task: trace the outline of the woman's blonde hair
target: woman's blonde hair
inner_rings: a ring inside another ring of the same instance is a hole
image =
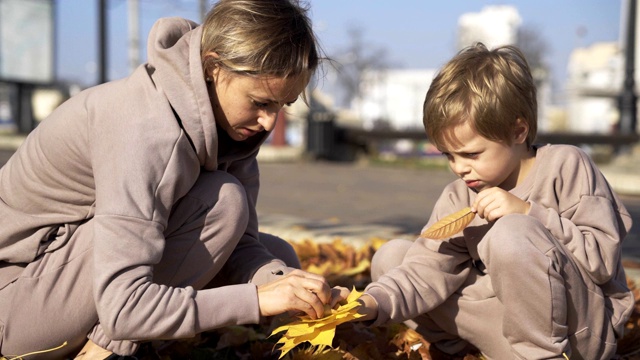
[[[529,66],[522,52],[514,46],[504,46],[489,50],[480,42],[462,50],[441,69],[430,85],[424,104],[423,122],[429,139],[437,148],[442,148],[447,140],[456,140],[450,138],[452,127],[468,122],[477,133],[491,141],[503,141],[510,145],[514,127],[519,119],[528,124],[527,146],[531,146],[537,134],[537,106],[536,89]]]
[[[209,73],[216,66],[234,73],[243,75],[284,77],[301,76],[308,81],[320,63],[320,50],[307,13],[308,9],[296,0],[220,0],[209,12],[203,24],[201,52],[205,74]],[[212,52],[216,53],[216,57],[206,56]]]

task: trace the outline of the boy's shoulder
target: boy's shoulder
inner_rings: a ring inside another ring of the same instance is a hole
[[[584,162],[591,163],[590,156],[582,149],[574,145],[562,144],[548,144],[536,147],[536,160],[546,165],[558,164],[563,167],[572,166],[579,166],[584,165]]]

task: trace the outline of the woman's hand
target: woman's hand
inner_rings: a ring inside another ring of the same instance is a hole
[[[322,317],[324,312],[324,304],[331,304],[332,300],[332,291],[324,277],[300,270],[293,270],[293,271],[272,282],[258,286],[258,297],[260,312],[261,316],[271,316],[280,314],[288,311],[295,312],[301,312],[307,314],[310,318],[315,319]],[[339,297],[342,292],[340,291],[335,294]]]
[[[478,216],[487,220],[488,221],[494,221],[506,215],[513,214],[527,214],[530,208],[530,204],[517,197],[509,192],[497,187],[492,187],[479,192],[473,205],[472,209]]]

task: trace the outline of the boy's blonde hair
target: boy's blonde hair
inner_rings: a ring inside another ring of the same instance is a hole
[[[320,61],[318,44],[305,8],[296,0],[220,0],[209,12],[203,24],[203,33],[201,43],[201,53],[205,74],[210,73],[214,66],[218,66],[233,73],[254,76],[280,77],[301,76],[308,81],[316,69]],[[205,56],[214,51],[218,57]]]
[[[477,43],[462,50],[441,69],[430,85],[424,104],[423,122],[429,139],[437,148],[442,149],[446,141],[457,140],[451,138],[453,127],[468,122],[477,133],[491,141],[502,141],[510,145],[516,120],[520,119],[528,124],[527,146],[531,146],[537,134],[537,106],[536,89],[529,66],[522,52],[514,46],[502,46],[489,51],[483,43]]]

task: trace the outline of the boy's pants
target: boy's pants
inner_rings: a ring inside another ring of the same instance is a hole
[[[478,245],[478,254],[487,271],[483,272],[474,267],[463,286],[436,308],[407,322],[409,326],[415,329],[441,350],[453,355],[467,348],[469,343],[478,348],[488,359],[565,359],[563,353],[571,359],[609,359],[615,354],[616,340],[607,307],[601,291],[586,275],[582,274],[565,247],[558,243],[538,220],[525,215],[510,215],[497,221]],[[372,261],[372,277],[374,281],[393,267],[400,265],[412,242],[405,240],[392,240],[377,251]],[[428,278],[431,274],[425,273],[423,277]]]
[[[89,220],[78,228],[65,246],[44,255],[24,266],[0,262],[0,280],[16,279],[0,290],[0,351],[5,357],[56,347],[67,341],[67,345],[58,351],[43,354],[29,359],[44,358],[60,359],[78,352],[89,336],[97,344],[119,354],[132,354],[137,348],[138,344],[128,341],[110,341],[104,334],[99,324],[92,293],[93,223]],[[202,288],[218,273],[234,249],[239,238],[245,231],[241,224],[246,224],[247,208],[238,209],[238,196],[246,202],[246,196],[242,187],[235,178],[224,172],[216,171],[203,173],[189,193],[174,206],[165,235],[167,239],[163,257],[160,263],[154,267],[154,281],[173,286]],[[260,233],[260,240],[275,256],[283,260],[289,267],[299,267],[299,261],[292,247],[280,238]],[[225,284],[225,280],[216,278],[216,284]],[[204,203],[207,210],[202,212]],[[203,229],[203,224],[207,224],[207,229]]]

